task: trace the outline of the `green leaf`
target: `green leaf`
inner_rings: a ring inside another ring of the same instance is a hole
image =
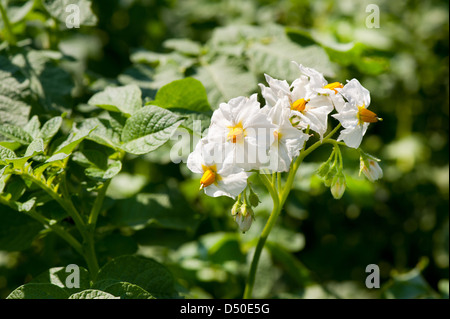
[[[16,154],[11,150],[7,148],[0,145],[0,165],[6,165],[9,163],[5,160],[8,159],[16,158]]]
[[[55,285],[46,283],[30,283],[21,286],[14,290],[11,294],[7,296],[7,299],[66,299],[70,296],[65,290]]]
[[[50,141],[56,134],[60,128],[62,123],[62,117],[58,116],[50,119],[46,122],[45,122],[40,131],[39,136],[39,137],[43,139],[45,145],[47,145]]]
[[[14,124],[19,126],[24,125],[27,123],[31,107],[25,101],[29,93],[29,81],[21,71],[19,67],[11,63],[11,60],[9,56],[0,55],[0,124]]]
[[[114,280],[104,280],[94,284],[93,288],[109,293],[121,299],[156,299],[152,295],[139,286],[126,282]]]
[[[312,45],[303,47],[285,39],[274,40],[269,43],[255,43],[247,50],[250,61],[251,68],[258,73],[265,73],[275,78],[291,81],[299,77],[300,73],[298,68],[292,61],[317,70],[327,76],[334,76],[333,67],[324,49],[317,45]]]
[[[23,157],[5,159],[7,163],[13,163],[15,168],[19,168],[19,169],[23,168],[26,162],[31,158],[35,156],[44,152],[44,146],[42,138],[38,138],[29,144],[29,145]]]
[[[185,109],[191,111],[202,112],[212,110],[209,105],[205,88],[200,81],[192,78],[186,78],[184,79],[174,81],[162,87],[157,93],[154,101],[151,102],[152,105],[156,105],[168,109],[174,108],[181,109]]]
[[[86,176],[96,181],[100,181],[103,182],[114,177],[115,176],[121,171],[122,167],[122,163],[119,161],[114,161],[110,164],[109,164],[106,170],[96,167],[90,167],[85,170],[85,172]]]
[[[82,130],[93,130],[86,138],[95,142],[99,144],[104,145],[110,147],[114,149],[120,149],[120,135],[117,131],[112,125],[113,124],[111,120],[95,118],[90,118],[81,122],[77,127],[77,129]]]
[[[91,0],[41,0],[45,8],[50,14],[50,15],[58,20],[63,23],[66,23],[66,20],[73,21],[69,18],[71,14],[75,14],[79,12],[79,19],[80,25],[89,26],[95,26],[98,20],[94,13],[92,12],[91,7]],[[77,10],[66,10],[70,9],[69,5],[76,5]]]
[[[40,129],[40,123],[39,119],[37,115],[34,115],[31,119],[23,128],[26,132],[30,134],[34,139],[38,137]]]
[[[6,137],[23,145],[27,145],[31,143],[33,141],[33,137],[27,132],[22,128],[18,126],[7,124],[3,124],[5,125],[0,125],[0,134]]]
[[[142,103],[141,95],[141,91],[137,85],[133,84],[128,85],[119,87],[108,87],[103,91],[97,93],[92,96],[88,102],[88,104],[93,105],[105,109],[109,111],[117,112],[121,112],[129,116],[132,115],[141,109]]]
[[[113,225],[131,227],[136,230],[144,228],[150,225],[161,228],[183,230],[193,231],[197,228],[200,221],[200,216],[190,209],[188,204],[181,194],[174,190],[168,190],[166,194],[145,193],[141,193],[134,197],[117,202],[117,209],[110,211],[109,216]]]
[[[6,10],[8,14],[9,21],[12,25],[19,22],[30,12],[34,5],[34,1],[33,0],[29,0],[22,4],[23,3],[16,4],[12,3],[8,3],[8,8],[7,6]],[[0,29],[3,29],[4,25],[3,19],[0,19]]]
[[[134,256],[122,256],[114,259],[101,268],[98,274],[96,282],[100,282],[104,280],[116,280],[120,282],[127,282],[138,286],[157,298],[170,298],[175,296],[174,280],[170,272],[161,264],[152,259],[150,259]]]
[[[122,133],[122,148],[127,152],[138,155],[147,153],[154,150],[164,144],[171,137],[173,133],[183,120],[174,113],[154,105],[147,105],[127,120]]]
[[[77,293],[73,294],[67,299],[120,299],[113,295],[99,290],[92,289],[88,289]]]
[[[223,102],[227,102],[232,98],[239,96],[246,96],[251,94],[256,88],[257,81],[253,74],[239,67],[228,62],[227,58],[220,58],[209,64],[205,62],[202,66],[197,69],[197,73],[194,77],[200,81],[204,86],[207,92],[208,98],[213,109],[218,108],[219,104]]]
[[[69,134],[68,138],[57,147],[53,154],[54,155],[61,153],[67,154],[71,154],[76,147],[90,134],[91,130],[77,130],[79,131],[74,131]]]
[[[33,240],[42,228],[42,225],[30,217],[26,216],[26,215],[13,210],[8,207],[1,205],[0,208],[0,250],[11,251],[20,251],[28,248]]]
[[[66,272],[66,267],[54,267],[40,274],[34,278],[32,280],[30,283],[41,284],[51,284],[61,288],[65,290],[69,294],[71,294],[82,291],[90,287],[90,278],[89,273],[84,267],[79,267],[79,288],[74,287],[69,289],[66,284],[67,277],[71,275],[72,271]],[[71,281],[71,278],[68,279]]]
[[[74,84],[71,74],[60,66],[64,57],[59,51],[39,50],[32,50],[27,48],[19,51],[12,59],[13,63],[20,67],[21,71],[29,80],[29,89],[33,92],[32,101],[33,107],[42,112],[64,112],[69,110],[73,104],[72,91]]]
[[[399,273],[394,274],[392,279],[383,287],[383,294],[385,298],[392,299],[408,299],[431,298],[437,298],[438,296],[437,292],[434,291],[421,274],[422,270],[426,267],[428,260],[424,258],[419,263],[415,268],[406,273],[399,274]]]
[[[201,51],[201,46],[200,44],[189,39],[169,39],[165,41],[164,40],[163,46],[166,48],[171,49],[184,54],[197,56],[200,55]]]

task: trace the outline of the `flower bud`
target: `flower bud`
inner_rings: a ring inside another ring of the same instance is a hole
[[[317,173],[320,177],[324,178],[330,170],[330,166],[328,162],[325,162],[324,164],[323,162],[317,171]]]
[[[341,172],[334,176],[334,177],[331,184],[331,188],[330,189],[332,194],[335,199],[340,199],[343,195],[345,191],[346,187],[346,182],[345,177]]]
[[[330,187],[332,184],[333,180],[337,173],[337,171],[336,167],[331,167],[324,177],[324,182],[325,186]]]
[[[248,201],[252,207],[257,207],[260,202],[260,200],[257,194],[250,188],[250,193],[248,199]]]
[[[360,161],[360,173],[359,173],[361,176],[361,172],[372,182],[379,179],[383,177],[383,172],[381,168],[378,163],[380,160],[368,154],[361,152]]]
[[[242,204],[240,201],[241,200],[237,200],[232,207],[231,212],[232,216],[235,216],[238,212],[239,211]]]
[[[234,215],[234,219],[235,221],[238,225],[241,231],[244,233],[250,229],[253,219],[253,211],[250,206],[249,206],[245,204],[240,207],[240,209],[236,215]]]

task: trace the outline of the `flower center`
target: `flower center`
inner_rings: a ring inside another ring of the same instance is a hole
[[[304,112],[306,105],[309,102],[303,98],[300,99],[296,100],[291,106],[291,110],[299,111],[300,112]]]
[[[378,121],[383,119],[377,117],[377,115],[373,112],[365,108],[365,105],[362,106],[358,106],[358,110],[357,117],[359,122],[358,124],[360,125],[364,123],[364,122],[371,123],[377,122]]]
[[[200,189],[202,189],[209,186],[214,183],[218,178],[216,171],[216,166],[215,165],[208,167],[206,166],[202,166],[204,173],[200,181]]]
[[[227,134],[227,139],[231,141],[233,143],[238,143],[242,142],[245,136],[245,130],[244,130],[241,122],[240,121],[237,125],[228,127],[229,129],[228,136]]]
[[[343,84],[338,82],[333,82],[328,84],[323,87],[324,89],[328,89],[333,90],[337,95],[338,91],[335,89],[339,88],[343,88]]]

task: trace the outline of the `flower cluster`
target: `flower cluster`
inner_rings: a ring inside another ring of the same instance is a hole
[[[358,149],[369,124],[381,120],[376,114],[367,109],[370,104],[370,94],[357,79],[350,80],[344,85],[338,82],[328,83],[321,73],[311,68],[296,64],[299,69],[299,77],[290,84],[286,81],[275,79],[268,75],[264,75],[268,85],[259,84],[265,104],[262,108],[256,94],[246,97],[236,97],[225,103],[221,103],[212,115],[211,122],[207,135],[200,140],[188,158],[187,165],[192,172],[201,174],[200,187],[209,196],[228,196],[234,199],[242,193],[247,186],[247,179],[252,171],[259,170],[265,173],[288,172],[292,162],[304,147],[312,131],[318,134],[322,141],[328,127],[328,115],[335,111],[332,116],[339,121],[343,128],[336,142],[342,141],[349,147]],[[334,170],[329,183],[334,197],[339,199],[345,188],[345,180],[341,170],[328,166],[333,169],[321,172],[326,175]],[[380,173],[367,173],[373,166],[365,159],[360,169],[372,180]],[[241,216],[235,211],[236,218],[242,219],[248,215]],[[341,157],[340,152],[334,154],[335,158]],[[246,212],[251,205],[244,205]]]

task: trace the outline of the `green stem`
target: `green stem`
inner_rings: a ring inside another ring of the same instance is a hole
[[[7,40],[10,45],[16,45],[16,39],[14,34],[12,31],[11,23],[10,22],[5,9],[0,0],[0,13],[2,18],[4,22],[5,38],[6,42]]]
[[[110,180],[107,180],[102,186],[98,192],[97,196],[92,207],[88,221],[88,225],[92,228],[95,229],[96,224],[98,217],[99,214],[103,205],[104,199],[105,198],[107,189],[110,183]]]
[[[293,164],[287,178],[286,183],[282,191],[279,188],[278,193],[275,189],[276,186],[264,175],[260,175],[262,181],[271,195],[273,200],[273,207],[272,212],[259,238],[252,260],[243,297],[245,299],[252,298],[252,293],[259,261],[265,243],[272,229],[291,190],[294,179],[298,169],[304,158],[333,136],[341,126],[339,123],[324,139],[315,143],[306,149],[303,148],[298,157]]]

